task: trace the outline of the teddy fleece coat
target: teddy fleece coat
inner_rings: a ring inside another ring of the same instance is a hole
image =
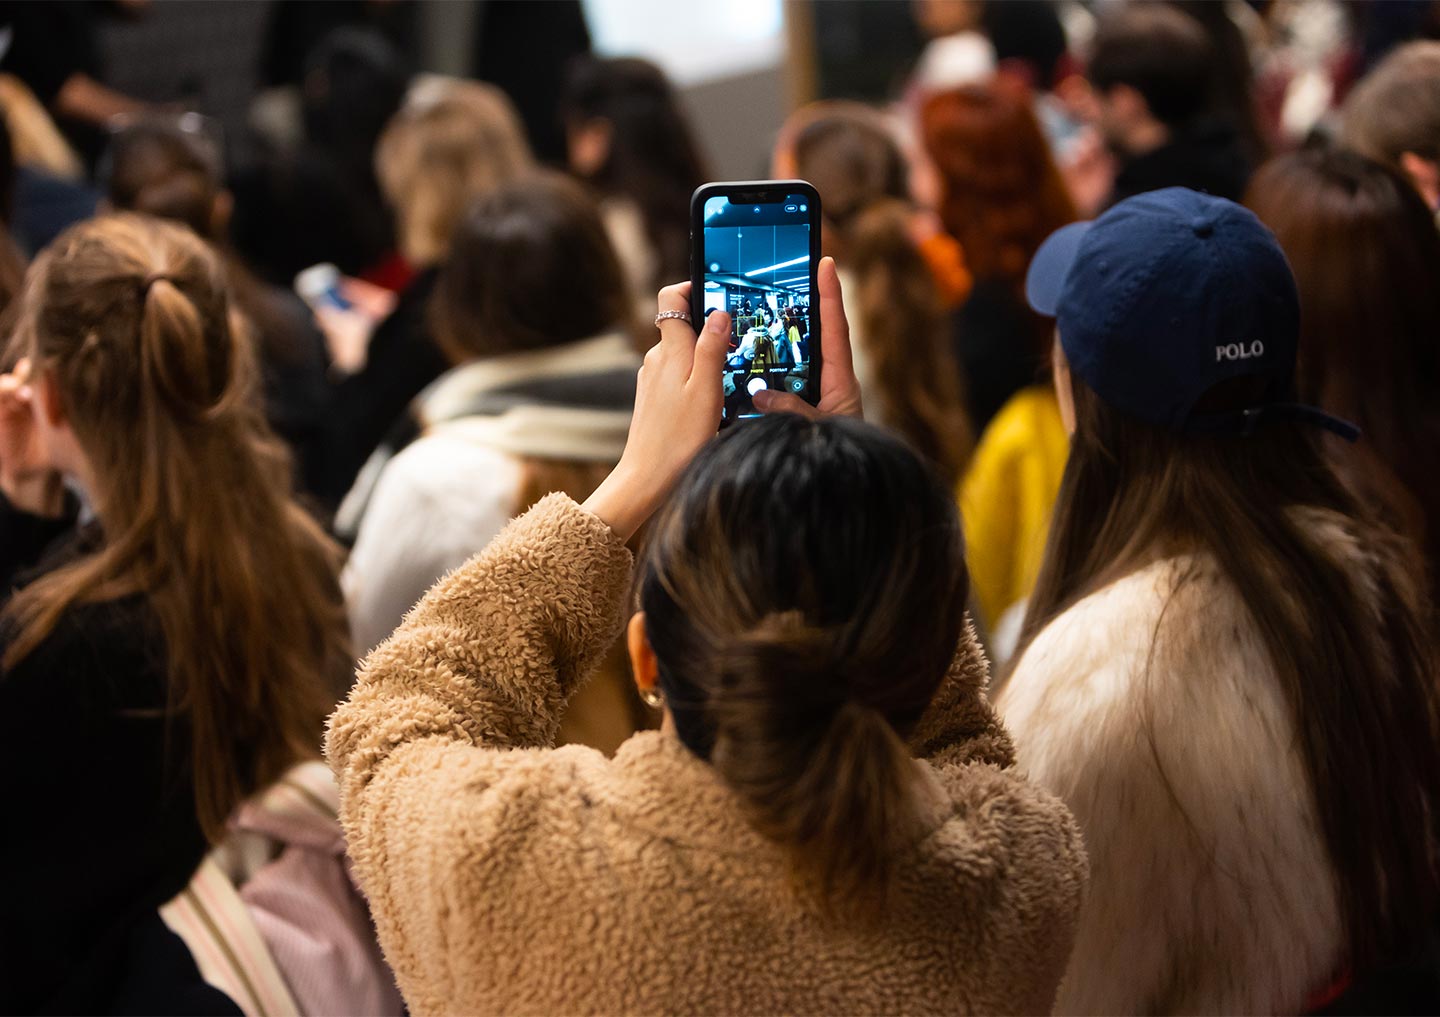
[[[1011,742],[983,697],[988,667],[970,632],[913,741],[923,825],[901,860],[896,890],[881,921],[868,927],[822,916],[788,888],[785,853],[751,829],[737,800],[714,771],[667,731],[636,734],[612,759],[584,746],[551,747],[566,700],[619,632],[632,568],[631,554],[609,528],[562,495],[552,495],[511,525],[482,553],[439,583],[365,662],[351,697],[332,718],[326,749],[341,787],[341,812],[358,876],[369,897],[382,944],[410,1007],[417,1013],[635,1013],[1046,1012],[1069,955],[1086,877],[1086,860],[1075,823],[1058,800],[1014,775]]]

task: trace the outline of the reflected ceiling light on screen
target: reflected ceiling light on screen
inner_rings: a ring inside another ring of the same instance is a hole
[[[806,262],[809,258],[808,254],[770,266],[746,272],[745,275],[747,278],[789,267]]]
[[[775,285],[784,285],[799,282],[808,281],[808,275],[804,275],[782,280],[776,280]]]

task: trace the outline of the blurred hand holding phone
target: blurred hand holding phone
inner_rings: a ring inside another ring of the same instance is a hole
[[[397,299],[394,292],[363,280],[341,274],[333,264],[322,263],[303,270],[295,278],[295,290],[311,309],[326,339],[333,367],[342,374],[353,374],[362,369],[366,363],[369,341],[377,325],[393,312]]]

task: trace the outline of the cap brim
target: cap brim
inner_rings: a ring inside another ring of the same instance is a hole
[[[1069,224],[1055,231],[1045,240],[1037,251],[1027,271],[1025,291],[1028,303],[1039,314],[1054,317],[1065,280],[1073,265],[1082,242],[1092,225],[1092,220]]]

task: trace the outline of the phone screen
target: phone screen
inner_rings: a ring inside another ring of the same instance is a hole
[[[723,195],[708,195],[703,204],[703,290],[701,310],[706,315],[720,308],[731,314],[730,348],[726,360],[723,379],[725,423],[757,415],[751,398],[763,388],[790,392],[814,403],[811,338],[819,333],[812,325],[812,221],[818,211],[808,195],[773,193],[765,201],[738,203]]]

